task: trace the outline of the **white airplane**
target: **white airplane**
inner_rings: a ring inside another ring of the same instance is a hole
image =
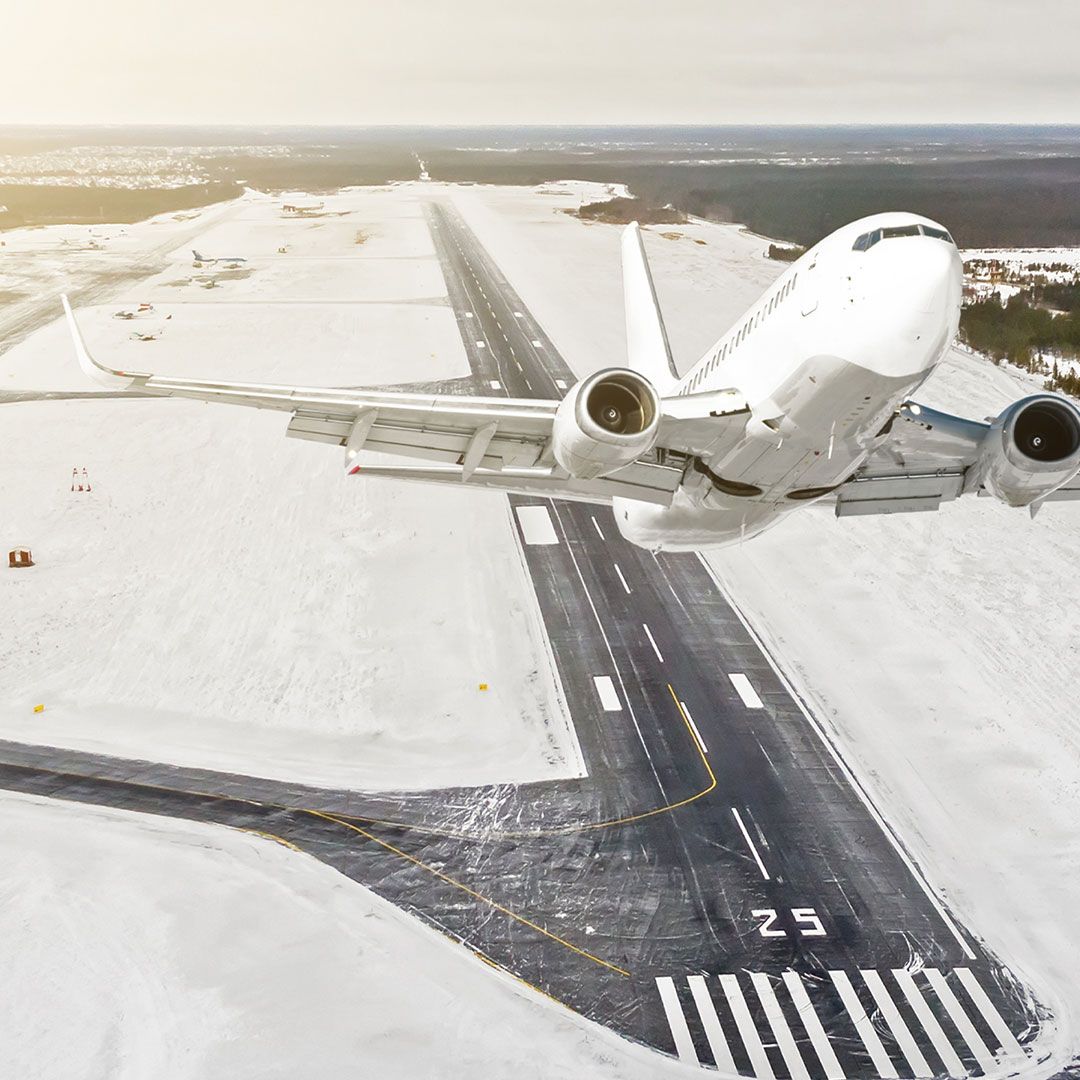
[[[208,257],[200,253],[196,249],[192,249],[192,253],[195,261],[206,265],[210,265],[219,263],[240,264],[248,261],[243,257]]]
[[[114,388],[290,412],[287,435],[345,447],[347,473],[457,484],[611,504],[621,535],[650,551],[694,550],[748,538],[810,503],[830,501],[838,516],[934,510],[961,495],[983,494],[1034,513],[1047,500],[1080,499],[1080,409],[1063,397],[1042,393],[1015,402],[988,425],[915,404],[909,397],[941,361],[957,333],[962,291],[962,260],[947,230],[927,219],[904,212],[868,217],[836,231],[793,263],[729,331],[682,377],[676,372],[638,227],[627,227],[622,243],[628,365],[601,370],[575,384],[561,401],[475,397],[201,381],[114,370],[91,359],[65,297],[64,301],[79,360],[85,373]],[[429,459],[427,465],[366,464],[362,450]]]

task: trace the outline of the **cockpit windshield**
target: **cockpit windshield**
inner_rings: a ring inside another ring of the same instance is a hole
[[[854,251],[867,251],[881,240],[896,238],[922,235],[939,239],[951,244],[956,245],[952,237],[947,231],[933,227],[919,224],[885,227],[868,232],[859,236],[852,246]]]

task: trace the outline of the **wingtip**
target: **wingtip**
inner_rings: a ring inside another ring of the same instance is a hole
[[[134,379],[125,373],[116,371],[98,363],[89,353],[67,296],[62,293],[60,297],[67,321],[79,366],[86,376],[100,385],[113,389],[123,389],[132,385]]]

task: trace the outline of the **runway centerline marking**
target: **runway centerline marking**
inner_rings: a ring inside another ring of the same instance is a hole
[[[650,629],[647,624],[643,623],[642,625],[646,635],[659,661],[663,664],[664,658],[658,647]]]
[[[707,560],[698,552],[698,561],[774,673],[787,693],[829,754],[848,783],[890,844],[914,880],[919,884],[927,898],[968,959],[977,960],[976,953],[966,940],[925,876],[913,860],[898,835],[886,820],[863,785],[806,704],[802,697],[770,652],[729,591],[722,583]]]
[[[691,729],[700,750],[702,754],[707,754],[708,751],[700,732],[685,702],[680,701],[680,705],[684,715]]]
[[[625,579],[620,567],[617,563],[613,563],[617,575],[626,594],[630,594],[631,590]]]
[[[599,525],[596,520],[595,516],[591,516],[591,520],[594,527],[601,540],[606,540],[606,539]]]
[[[769,873],[764,864],[757,848],[753,841],[737,808],[732,807],[731,811],[740,830],[750,850],[764,880],[771,880]]]
[[[662,797],[667,800],[667,795],[648,748],[629,697],[609,640],[571,544],[566,537],[566,531],[557,507],[553,502],[552,507],[567,542],[566,547],[602,638],[619,682],[637,735],[645,753]]]

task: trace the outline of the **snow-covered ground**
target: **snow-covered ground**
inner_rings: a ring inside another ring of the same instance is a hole
[[[484,964],[452,942],[317,861],[267,840],[219,827],[16,795],[0,792],[0,971],[0,1058],[5,1076],[42,1080],[286,1080],[336,1080],[352,1076],[441,1080],[516,1077],[526,1080],[635,1080],[686,1075],[686,1071],[583,1021]]]
[[[1021,973],[1057,1010],[1061,1055],[1080,1052],[1080,715],[1075,688],[1080,659],[1080,505],[1050,503],[1035,520],[988,500],[966,499],[933,514],[836,521],[825,507],[792,515],[773,531],[738,547],[714,552],[708,560],[802,693],[826,722],[892,822],[966,925]],[[459,206],[579,375],[624,359],[624,333],[619,280],[618,226],[579,223],[522,189],[469,189],[456,196]],[[784,267],[762,257],[767,243],[731,226],[697,224],[676,229],[684,238],[663,239],[661,226],[646,231],[646,244],[674,351],[685,370]],[[1007,402],[1034,391],[1033,383],[955,349],[918,396],[931,405],[978,418],[997,413]]]
[[[109,400],[0,405],[4,450],[0,463],[0,549],[23,545],[33,550],[36,567],[0,577],[0,651],[9,658],[0,690],[0,736],[339,787],[391,788],[507,782],[577,774],[581,767],[503,496],[347,479],[341,452],[284,437],[285,417],[178,402]],[[283,218],[277,200],[254,196],[191,220],[155,219],[114,234],[128,256],[155,249],[166,269],[79,313],[90,347],[122,368],[240,379],[343,386],[467,375],[468,366],[415,189],[349,190],[327,201],[325,216]],[[86,388],[59,320],[0,356],[0,390]],[[97,280],[43,229],[9,233],[6,257],[48,267],[56,289]],[[240,269],[193,268],[190,247],[209,257],[247,256]],[[92,494],[70,492],[71,468],[87,468]],[[111,317],[142,303],[154,309],[129,321]],[[217,288],[202,289],[198,277],[217,276]],[[63,237],[78,239],[79,228],[65,225]]]
[[[281,440],[281,417],[225,415],[182,402],[0,409],[6,437],[0,491],[12,537],[33,547],[41,565],[23,577],[3,572],[0,643],[7,657],[0,734],[131,751],[166,747],[174,759],[344,779],[466,783],[562,770],[544,725],[558,712],[543,672],[528,682],[541,652],[500,499],[343,485],[332,451]],[[710,556],[710,563],[835,736],[917,858],[960,916],[1055,1008],[1062,1061],[1074,1049],[1080,978],[1080,716],[1074,700],[1080,625],[1076,612],[1080,509],[1051,503],[1036,520],[983,500],[966,500],[928,516],[836,521],[819,509],[796,514],[764,537]],[[667,1063],[634,1064],[613,1044],[576,1058],[584,1030],[550,1007],[518,1015],[498,976],[422,943],[426,932],[384,910],[358,928],[355,947],[333,947],[322,924],[282,947],[296,967],[264,948],[238,958],[254,995],[276,986],[285,1001],[291,976],[325,1002],[362,949],[397,977],[408,954],[433,982],[382,996],[343,1009],[367,1050],[394,1055],[438,1045],[440,1010],[449,1009],[455,1041],[417,1075],[663,1075]],[[581,186],[532,189],[423,186],[453,199],[579,375],[624,360],[617,226],[584,223],[560,212],[589,192]],[[263,267],[214,291],[167,284],[188,271],[182,260],[132,297],[174,314],[156,343],[122,341],[130,326],[91,312],[90,338],[110,341],[130,364],[146,354],[191,370],[368,381],[375,370],[425,368],[376,318],[366,342],[345,354],[347,330],[323,329],[326,310],[300,303],[266,335],[236,307],[237,333],[197,338],[214,356],[186,354],[204,305],[247,295],[278,252],[268,223]],[[784,268],[762,257],[768,242],[730,226],[696,224],[647,230],[646,243],[677,358],[690,364]],[[956,350],[919,396],[928,403],[981,418],[1032,385]],[[0,386],[38,385],[68,362],[59,330],[51,326],[0,359]],[[406,185],[391,192],[351,193],[365,208],[350,219],[321,219],[325,237],[392,221],[394,200],[416,197]],[[283,850],[257,847],[268,867],[265,893],[288,889],[288,873],[331,874]],[[378,904],[338,877],[299,904],[324,919],[328,904]],[[514,673],[508,708],[474,689],[495,667]],[[94,500],[69,496],[70,465],[91,463]],[[95,879],[93,860],[60,850],[74,865],[61,895]],[[168,902],[176,920],[216,907],[195,890]],[[455,375],[465,362],[449,338],[438,370]],[[275,337],[328,343],[295,358]],[[333,767],[324,751],[346,747],[358,757]],[[274,913],[263,937],[275,941],[288,914]],[[397,578],[407,544],[411,585]],[[286,278],[266,299],[291,299]],[[215,246],[235,246],[243,231],[215,238]],[[246,930],[247,909],[236,909],[235,928]],[[288,1031],[294,1013],[270,1014]],[[199,969],[184,985],[208,986]],[[78,809],[71,823],[101,812]],[[434,1002],[418,1019],[415,1001]]]

